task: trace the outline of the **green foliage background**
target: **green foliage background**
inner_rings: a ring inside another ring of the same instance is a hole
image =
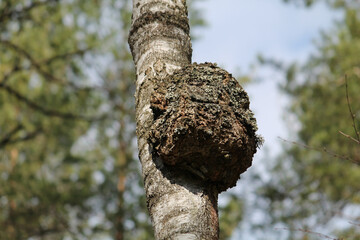
[[[152,231],[146,208],[136,146],[134,116],[134,72],[132,60],[128,50],[127,37],[131,16],[131,0],[93,0],[89,1],[59,0],[0,0],[0,239],[153,239]],[[318,239],[302,230],[326,229],[330,233],[348,239],[360,238],[360,224],[350,224],[342,229],[328,223],[340,217],[358,223],[360,217],[347,219],[346,212],[360,207],[360,173],[359,169],[360,148],[354,128],[360,129],[360,8],[359,1],[327,0],[328,5],[344,13],[344,18],[336,23],[330,31],[322,33],[316,44],[318,51],[303,65],[293,63],[280,69],[286,75],[282,88],[292,100],[287,113],[296,118],[300,130],[295,133],[297,144],[284,143],[284,152],[270,171],[272,180],[261,184],[257,192],[259,200],[267,203],[263,211],[271,219],[260,227],[265,234],[279,224],[287,228],[288,239]],[[229,239],[242,221],[243,201],[233,194],[227,194],[225,203],[219,207],[220,217],[221,239]],[[203,26],[205,22],[194,2],[190,1],[189,11],[192,26]],[[293,3],[310,6],[320,1],[288,1]],[[354,122],[349,112],[350,105],[354,114]],[[339,131],[351,136],[354,140],[339,133]]]
[[[22,1],[0,1],[0,173],[0,239],[98,239],[102,236],[110,236],[120,239],[149,239],[151,229],[145,208],[136,155],[136,144],[134,140],[133,101],[133,82],[134,76],[131,56],[128,51],[126,41],[130,18],[130,2],[106,0],[92,1]]]
[[[333,29],[323,32],[316,42],[317,51],[303,65],[295,63],[286,66],[273,60],[263,60],[263,63],[277,66],[284,73],[285,79],[281,87],[290,98],[291,102],[287,111],[287,116],[295,117],[297,122],[291,125],[299,125],[299,131],[290,133],[296,136],[295,142],[284,141],[284,152],[276,161],[270,172],[272,178],[258,189],[258,196],[268,204],[267,210],[270,216],[268,224],[274,226],[283,226],[289,233],[288,239],[328,239],[329,235],[344,239],[360,239],[360,215],[353,215],[360,209],[360,140],[359,136],[360,120],[360,5],[358,1],[326,1],[330,6],[342,12],[344,17],[335,23]],[[310,6],[317,1],[291,1],[296,3],[303,2]]]
[[[128,50],[127,39],[131,17],[131,0],[93,0],[89,1],[57,0],[0,0],[0,239],[153,239],[152,229],[147,212],[136,146],[134,112],[134,70],[132,58]],[[189,13],[192,26],[203,26],[205,22],[200,13],[193,5],[195,1],[189,1]]]

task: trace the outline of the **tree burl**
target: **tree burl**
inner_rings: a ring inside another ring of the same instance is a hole
[[[257,129],[256,121],[249,107],[249,98],[245,91],[231,74],[211,63],[198,64],[194,63],[186,66],[161,79],[156,79],[156,84],[151,96],[151,108],[154,114],[154,120],[149,137],[149,142],[153,148],[153,154],[159,155],[164,164],[189,172],[214,185],[219,193],[235,185],[241,174],[251,166],[253,157],[262,140],[256,133]]]

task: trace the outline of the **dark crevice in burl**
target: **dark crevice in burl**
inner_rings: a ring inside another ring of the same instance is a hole
[[[205,181],[213,184],[219,192],[235,185],[241,174],[251,166],[253,156],[263,139],[256,134],[257,128],[256,121],[249,107],[249,99],[247,94],[237,81],[226,71],[209,62],[204,64],[191,64],[180,69],[162,79],[156,79],[154,91],[151,96],[151,108],[154,114],[154,121],[148,139],[153,148],[153,154],[160,156],[164,164],[196,175]]]

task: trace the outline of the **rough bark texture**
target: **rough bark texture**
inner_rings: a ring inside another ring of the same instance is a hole
[[[248,99],[242,89],[228,73],[211,65],[191,65],[191,47],[186,5],[186,0],[133,0],[132,26],[129,37],[129,42],[136,68],[136,113],[139,156],[141,162],[148,207],[154,228],[155,239],[200,239],[213,240],[218,239],[219,233],[217,205],[218,193],[235,184],[239,174],[251,165],[251,157],[256,150],[257,138],[254,134],[255,130],[254,120],[248,110]],[[200,149],[202,142],[193,138],[203,139],[207,149],[216,153],[211,159],[206,159],[212,154]],[[176,120],[183,113],[189,117]],[[220,173],[217,167],[229,173]],[[192,146],[188,143],[193,143],[197,150]],[[221,84],[217,86],[213,80]],[[181,89],[187,89],[183,94]]]
[[[193,175],[179,172],[174,172],[164,165],[161,158],[152,155],[153,150],[148,140],[151,127],[153,123],[153,113],[150,107],[150,97],[155,87],[154,81],[149,79],[160,79],[170,74],[175,70],[189,64],[191,60],[191,46],[189,34],[189,26],[187,18],[186,2],[170,0],[133,0],[133,8],[132,27],[129,38],[129,42],[136,67],[137,78],[136,83],[136,110],[139,156],[141,162],[148,207],[153,224],[156,239],[218,239],[217,191],[210,186],[204,186],[203,182],[193,179]]]
[[[220,192],[236,185],[241,173],[251,166],[253,156],[256,151],[259,140],[255,133],[257,129],[255,118],[249,108],[249,102],[248,95],[234,78],[229,73],[213,64],[206,63],[189,65],[181,69],[161,80],[154,81],[156,87],[151,96],[151,108],[154,114],[154,123],[151,128],[150,141],[155,149],[154,154],[160,156],[165,164],[173,166],[182,171],[189,171],[215,187]]]

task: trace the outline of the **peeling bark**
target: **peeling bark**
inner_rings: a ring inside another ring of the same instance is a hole
[[[156,239],[218,239],[219,233],[217,203],[218,193],[234,185],[240,174],[249,167],[259,139],[256,135],[256,124],[250,109],[247,95],[231,75],[211,64],[191,64],[191,44],[189,34],[189,25],[185,0],[133,0],[132,26],[130,31],[129,42],[136,68],[136,114],[139,157],[141,162],[148,207],[153,225]]]

